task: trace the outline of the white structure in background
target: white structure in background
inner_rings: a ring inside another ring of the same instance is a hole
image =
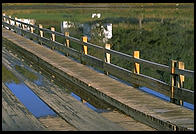
[[[99,13],[93,13],[92,16],[92,18],[96,18],[94,17],[100,18],[101,16],[101,14]]]
[[[103,27],[105,26],[101,26],[102,30],[103,28],[103,33],[105,37],[104,36],[103,41],[105,44],[108,40],[109,39],[113,38],[112,37],[112,23],[108,23],[104,25],[106,25],[106,28]]]
[[[103,36],[102,41],[105,43],[110,39],[112,38],[112,23],[108,23],[102,24],[98,23],[94,24],[91,25],[87,23],[83,24],[79,24],[79,25],[72,23],[74,22],[66,21],[62,21],[61,24],[61,32],[63,33],[69,31],[69,28],[75,27],[83,29],[83,35],[87,36],[88,40],[90,41],[92,37],[93,34],[99,36]]]
[[[64,21],[62,22],[61,23],[61,32],[63,33],[68,30],[65,29],[67,29],[75,26],[73,22],[69,21]]]
[[[111,39],[112,37],[112,23],[108,23],[102,24],[97,23],[92,25],[88,24],[84,24],[83,27],[83,34],[88,37],[88,40],[92,40],[91,39],[92,34],[99,36],[103,36],[102,41],[103,39],[104,44],[105,43],[109,40],[107,39]]]

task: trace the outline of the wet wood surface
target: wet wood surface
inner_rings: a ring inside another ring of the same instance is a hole
[[[123,107],[130,108],[130,115],[134,117],[134,118],[152,126],[156,127],[161,130],[164,130],[164,126],[166,130],[176,130],[177,128],[181,130],[194,130],[194,111],[188,109],[168,102],[162,100],[158,98],[148,94],[130,86],[126,85],[107,76],[103,74],[97,72],[81,64],[75,62],[70,59],[51,50],[35,43],[30,40],[26,39],[25,38],[7,30],[3,29],[3,37],[13,42],[18,46],[45,61],[50,65],[56,68],[68,76],[70,76],[75,82],[79,82],[83,85],[88,85],[92,89],[96,90],[104,94],[103,95],[102,98],[106,98],[105,100],[109,102],[107,99],[108,98],[114,100],[115,104],[112,102],[110,102],[112,105],[116,105],[117,102],[119,105],[123,105]]]
[[[88,131],[123,131],[127,130],[117,124],[105,118],[99,114],[92,110],[75,99],[52,83],[47,82],[47,86],[45,83],[44,86],[39,86],[32,82],[26,79],[20,74],[11,67],[9,67],[10,71],[11,71],[29,87],[35,94],[39,96],[39,98],[43,101],[52,109],[63,119],[68,123],[71,124],[67,131],[71,130]],[[63,124],[62,125],[67,127],[69,125]],[[52,122],[50,121],[49,124],[52,125]],[[4,62],[4,56],[3,59],[3,63],[6,65]],[[61,128],[64,130],[67,128]],[[44,122],[45,122],[43,118],[42,120]],[[55,120],[54,118],[50,119]],[[57,121],[59,121],[60,120],[56,120]]]
[[[44,131],[48,130],[37,120],[38,119],[31,114],[26,108],[14,95],[6,86],[2,81],[2,130],[5,131]]]

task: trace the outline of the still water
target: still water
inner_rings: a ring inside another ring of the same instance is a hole
[[[24,105],[35,117],[41,117],[50,115],[52,116],[56,116],[56,114],[53,110],[49,108],[47,104],[46,104],[29,88],[25,84],[22,79],[19,78],[13,73],[3,64],[2,65],[2,76],[3,80],[2,80],[5,84],[12,92]],[[46,78],[23,62],[18,58],[17,59],[9,54],[7,50],[4,49],[3,52],[4,57],[6,57],[6,60],[9,61],[11,68],[13,68],[25,78],[23,79],[27,79],[34,82],[35,84],[39,85],[43,85],[50,81],[47,80],[46,82]],[[83,104],[85,105],[89,108],[99,113],[103,112],[107,112],[108,110],[104,108],[103,109],[93,105],[90,102],[86,101],[85,103],[81,103],[81,105]],[[69,94],[76,100],[81,101],[83,97],[81,97],[73,92],[72,93],[71,88]]]

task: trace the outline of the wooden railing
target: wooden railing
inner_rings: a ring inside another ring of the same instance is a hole
[[[82,39],[78,39],[70,36],[68,32],[62,33],[56,32],[53,27],[51,30],[42,27],[42,25],[37,26],[35,25],[27,24],[23,22],[19,21],[14,18],[9,17],[3,14],[2,19],[2,26],[11,30],[19,34],[37,42],[43,45],[45,45],[51,48],[59,51],[63,53],[67,56],[75,57],[80,59],[81,63],[93,66],[93,67],[100,68],[104,70],[105,74],[109,74],[108,73],[132,84],[136,87],[142,86],[147,87],[165,95],[170,97],[171,102],[176,104],[183,105],[183,101],[194,104],[194,91],[187,89],[183,88],[184,80],[185,76],[194,78],[194,71],[184,69],[183,63],[177,61],[171,60],[171,65],[169,66],[160,64],[139,58],[139,52],[135,50],[136,55],[133,56],[110,49],[110,44],[106,44],[106,47],[103,47],[87,42],[87,37],[83,37]],[[164,71],[170,73],[171,78],[170,85],[164,82],[146,75],[140,74],[140,64],[150,67],[154,69]],[[133,71],[128,70],[119,66],[110,63],[110,59],[111,55],[115,55],[119,57],[128,61],[133,61],[134,65]],[[88,54],[88,49],[89,47],[102,52],[103,56],[101,59],[94,56]],[[81,45],[82,49],[81,51],[72,48],[71,41]],[[56,36],[63,38],[63,42],[58,42],[54,40]],[[51,34],[51,37],[49,38],[44,37],[44,33]],[[176,67],[179,63],[179,68]],[[12,24],[11,26],[11,21],[13,21]]]

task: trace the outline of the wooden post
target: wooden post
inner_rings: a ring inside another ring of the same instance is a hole
[[[4,23],[6,21],[5,17],[3,19]],[[6,14],[4,13],[1,15],[4,16],[6,16]]]
[[[104,62],[110,63],[111,59],[111,54],[107,53],[104,53],[105,57],[104,55]],[[111,49],[111,45],[109,44],[105,44],[105,49],[109,49],[110,50]],[[108,75],[110,73],[104,70],[104,74]]]
[[[16,23],[17,17],[15,17],[14,20],[14,26],[17,27],[17,21]],[[14,32],[17,33],[17,29],[15,28]]]
[[[52,38],[51,36],[52,41],[55,41],[55,34],[52,34]],[[51,27],[51,31],[55,31],[55,28],[53,27]],[[52,44],[52,48],[50,49],[54,50],[54,46],[53,45],[55,44]]]
[[[3,22],[7,22],[6,21],[5,17],[3,17]],[[4,13],[1,15],[4,16],[6,16],[6,14]],[[4,28],[6,27],[4,26],[3,26]]]
[[[43,32],[44,31],[40,30],[39,29],[40,37],[43,37]],[[44,27],[40,24],[39,23],[39,28],[43,28]],[[42,45],[42,41],[38,42]]]
[[[177,66],[177,61],[175,60],[171,60],[171,65],[170,63],[171,69],[171,89],[170,102],[173,103],[177,104],[177,99],[174,98],[174,86],[177,86],[177,75],[175,73],[175,69]]]
[[[30,27],[31,34],[32,33],[34,32],[34,28],[32,27]]]
[[[177,85],[178,83],[178,88],[184,88],[184,83],[185,77],[183,75],[179,75],[179,79]],[[178,68],[184,70],[184,62],[180,62],[179,60],[178,64]],[[183,101],[181,100],[179,100],[179,105],[183,105]]]
[[[136,62],[134,62],[134,65],[133,72],[137,74],[140,74],[140,64]],[[139,59],[139,53],[140,55],[139,51],[134,51],[133,53],[133,57]],[[139,85],[135,84],[131,85],[136,88],[139,88]]]
[[[83,45],[83,53],[86,54],[87,54],[87,46]],[[82,42],[87,42],[87,36],[83,36],[82,40],[84,41]]]
[[[43,37],[43,32],[44,31],[40,30],[40,37]],[[39,23],[39,28],[43,28],[44,27],[40,24]]]
[[[55,34],[52,34],[52,39],[51,37],[52,41],[55,41]],[[53,27],[51,27],[51,31],[55,31],[55,28]]]
[[[65,46],[69,48],[70,44],[69,40],[67,38],[65,41]],[[69,32],[65,32],[65,36],[69,36]],[[67,56],[69,56],[68,52],[66,55]]]
[[[15,26],[18,27],[17,25],[18,25],[17,21],[16,23],[17,17],[13,18],[15,19]]]
[[[135,62],[134,65],[134,73],[140,74],[140,64]],[[139,51],[134,51],[134,55],[133,53],[134,58],[138,58],[139,60]]]
[[[9,23],[11,26],[11,19],[10,21],[11,16],[9,16],[8,24]],[[11,30],[11,28],[8,29]]]
[[[83,45],[82,49],[82,53],[84,53],[86,56],[88,54],[88,50],[87,46]],[[83,42],[87,42],[88,38],[87,40],[87,36],[83,36],[82,39]],[[81,57],[80,60],[81,58],[81,63],[85,65],[86,64],[83,60],[82,62],[82,54]]]

